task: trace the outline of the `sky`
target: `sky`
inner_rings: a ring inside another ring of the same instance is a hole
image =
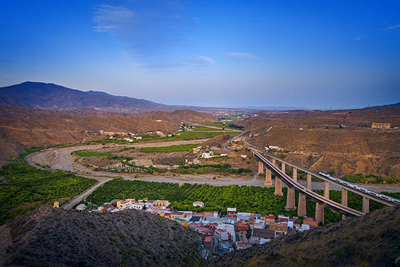
[[[185,1],[153,0],[106,0],[102,1],[68,0],[12,0],[0,2],[0,87],[30,81],[54,83],[74,89],[102,91],[112,94],[145,99],[164,104],[229,107],[304,107],[312,109],[332,109],[355,108],[400,102],[400,0],[361,1],[343,0],[334,1],[238,0],[220,0],[216,1],[198,0]]]

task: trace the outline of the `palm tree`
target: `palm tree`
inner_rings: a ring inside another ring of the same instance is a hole
[[[252,236],[252,230],[250,226],[250,224],[246,230],[246,238],[248,239],[248,243],[249,245],[249,241]]]

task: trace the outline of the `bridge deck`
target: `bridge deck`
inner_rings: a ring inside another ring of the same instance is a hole
[[[310,197],[319,202],[327,205],[343,213],[352,215],[357,216],[361,216],[365,214],[358,211],[342,205],[324,197],[306,188],[300,184],[296,182],[290,177],[285,173],[281,171],[278,167],[272,164],[272,163],[259,153],[253,150],[255,157],[265,164],[269,166],[282,180],[288,187],[293,187],[301,193],[305,194]]]
[[[260,149],[250,144],[245,140],[242,141],[248,146],[256,151],[259,151],[260,154],[263,153],[269,157],[277,160],[284,163],[289,166],[291,166],[306,173],[308,173],[322,180],[336,185],[354,193],[361,195],[378,202],[389,206],[392,206],[397,205],[392,202],[375,196],[369,193],[366,193],[360,190],[363,189],[367,191],[370,191],[366,189],[358,186],[359,188],[361,189],[358,189],[342,184],[336,181],[331,180],[325,177],[320,175],[320,174],[300,166],[294,164],[289,162],[270,154],[264,152]]]

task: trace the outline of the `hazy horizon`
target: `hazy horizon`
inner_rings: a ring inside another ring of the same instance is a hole
[[[229,107],[304,107],[312,109],[333,109],[356,108],[400,102],[400,3],[395,1],[383,3],[379,1],[356,1],[328,3],[317,1],[254,1],[250,2],[242,1],[139,1],[134,0],[108,1],[20,1],[0,2],[2,13],[0,20],[2,39],[0,46],[0,87],[31,81],[53,83],[84,91],[103,91],[110,94],[144,99],[164,104],[175,105]]]

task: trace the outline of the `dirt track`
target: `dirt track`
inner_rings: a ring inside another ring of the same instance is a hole
[[[246,185],[259,186],[263,186],[263,178],[252,177],[240,178],[210,174],[202,175],[177,175],[173,176],[167,175],[140,175],[136,179],[134,174],[128,174],[94,171],[76,162],[77,157],[71,154],[72,152],[85,149],[96,149],[104,147],[103,145],[86,145],[84,146],[78,146],[45,150],[41,152],[30,155],[29,158],[32,162],[44,165],[49,165],[51,169],[56,169],[77,172],[78,175],[96,179],[102,184],[107,181],[116,177],[121,177],[127,180],[138,180],[164,182],[181,183],[195,183],[202,184],[206,183],[212,185],[219,186],[235,184],[242,186]],[[201,140],[163,142],[143,143],[130,145],[138,148],[143,147],[153,147],[197,143],[205,142],[207,139]],[[400,187],[391,185],[361,185],[376,192],[386,191],[389,192],[400,192]],[[313,182],[313,189],[323,189],[323,183]],[[332,185],[330,190],[339,190],[341,189]],[[128,147],[125,145],[115,145],[115,147]],[[300,183],[305,185],[305,181],[300,181]],[[85,197],[90,194],[85,194]]]

